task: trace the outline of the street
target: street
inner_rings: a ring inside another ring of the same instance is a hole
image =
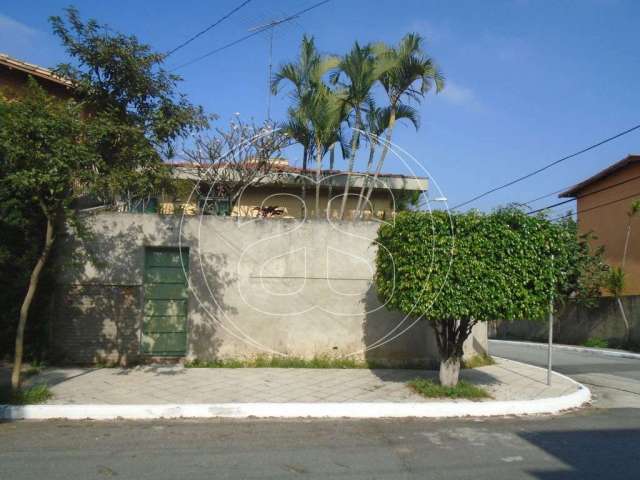
[[[623,408],[627,407],[640,408],[640,360],[632,359],[608,357],[563,350],[555,348],[553,352],[553,369],[570,377],[584,384],[592,390],[594,406],[598,408]],[[547,350],[520,345],[507,344],[495,341],[490,341],[490,350],[492,355],[519,361],[543,367],[547,367]]]
[[[606,386],[591,386],[596,396],[594,407],[555,416],[489,419],[425,420],[254,420],[119,422],[17,422],[0,424],[0,479],[99,479],[113,477],[142,479],[283,478],[407,479],[416,478],[477,479],[481,478],[502,479],[527,478],[540,479],[638,478],[640,474],[640,402],[638,374],[640,362],[555,352],[557,369],[583,381]],[[491,353],[544,364],[544,351],[523,347],[517,350],[493,344]]]

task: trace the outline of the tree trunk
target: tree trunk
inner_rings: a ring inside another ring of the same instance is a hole
[[[316,177],[315,194],[315,215],[317,219],[321,219],[320,212],[320,183],[322,160],[322,149],[320,145],[316,141],[316,172],[315,179]]]
[[[376,185],[376,181],[381,172],[385,159],[389,149],[389,144],[391,140],[394,126],[396,119],[396,111],[395,106],[393,103],[390,110],[389,124],[388,125],[387,133],[385,137],[385,141],[381,155],[377,164],[373,179],[366,196],[365,201],[364,200],[365,205],[369,202],[373,191]]]
[[[443,386],[452,387],[456,386],[459,378],[460,362],[463,355],[463,347],[464,343],[471,333],[472,329],[476,322],[470,318],[466,318],[458,321],[450,319],[438,320],[430,323],[435,333],[437,344],[441,359],[439,376],[440,382]]]
[[[625,265],[628,248],[629,241],[631,232],[631,219],[629,219],[628,222],[626,234],[624,247],[622,260],[621,264],[621,268],[624,269]]]
[[[363,207],[363,201],[365,194],[366,188],[368,184],[368,178],[371,171],[372,166],[376,148],[375,149],[375,145],[376,139],[370,138],[371,145],[369,155],[367,166],[366,174],[363,181],[358,198],[358,200],[355,212],[355,218],[361,218],[361,210]]]
[[[45,208],[43,207],[47,220],[44,248],[33,269],[31,274],[27,291],[20,309],[19,320],[16,334],[15,347],[15,354],[11,380],[11,386],[14,391],[20,389],[21,379],[21,372],[23,356],[24,340],[24,333],[29,312],[30,307],[36,292],[42,271],[46,264],[52,247],[54,242],[54,221],[51,215],[47,213]]]
[[[303,148],[303,152],[301,178],[302,183],[301,186],[301,199],[304,210],[304,219],[306,220],[308,216],[308,210],[306,198],[307,172],[309,152],[309,146],[304,144]]]
[[[624,342],[625,346],[627,344],[629,339],[630,329],[629,323],[623,305],[621,298],[622,297],[616,297],[617,303],[624,323],[625,331]]]
[[[330,146],[329,151],[329,171],[333,171],[334,167],[335,157],[335,143]],[[332,181],[329,181],[328,188],[327,204],[328,214],[330,217],[331,213],[329,207],[329,203],[331,200],[333,192]]]
[[[349,157],[347,177],[344,190],[339,217],[343,221],[347,202],[351,178],[355,163],[355,161],[359,136],[359,130],[361,126],[360,110],[356,107],[355,114],[355,126],[352,139],[351,151]]]
[[[441,360],[439,374],[439,380],[441,385],[447,387],[454,387],[458,384],[461,361],[459,357],[452,357]]]

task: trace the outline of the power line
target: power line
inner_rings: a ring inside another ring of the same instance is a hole
[[[624,197],[587,208],[582,210],[576,211],[576,215],[584,213],[616,203],[636,197],[640,195],[640,192]],[[574,214],[570,212],[570,213],[551,219],[551,221],[555,221],[569,217]]]
[[[214,54],[238,44],[263,32],[273,28],[276,26],[296,18],[331,1],[332,0],[324,0],[315,4],[280,20],[266,24],[265,26],[254,31],[227,44],[210,51],[185,63],[177,66],[171,70],[172,72],[185,67],[202,60]]]
[[[585,194],[575,198],[571,198],[551,205],[528,212],[529,215],[536,213],[568,203],[569,203],[577,199],[579,199],[608,190],[635,180],[640,179],[640,175],[632,177],[622,181]]]
[[[181,44],[169,51],[164,57],[167,58],[178,50],[184,47],[196,39],[209,31],[221,23],[232,15],[239,10],[252,1],[253,0],[245,0],[244,2],[237,6],[225,15],[212,24],[203,30],[197,33]]]
[[[546,170],[562,162],[577,156],[618,138],[634,131],[640,128],[640,123],[628,129],[618,133],[597,143],[591,145],[576,152],[554,161],[536,170],[497,187],[491,189],[468,200],[451,208],[456,209],[466,205],[495,192],[520,182]]]
[[[566,190],[571,187],[567,187],[562,189],[558,190],[552,192],[535,198],[526,202],[522,202],[521,204],[527,206],[532,203],[536,202],[545,198],[547,198],[562,192]]]

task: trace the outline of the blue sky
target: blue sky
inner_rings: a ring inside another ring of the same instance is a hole
[[[394,141],[417,157],[439,184],[452,205],[488,189],[640,122],[640,56],[636,23],[640,17],[640,2],[629,0],[495,0],[489,1],[335,0],[276,30],[274,41],[274,65],[294,58],[303,32],[314,35],[320,49],[328,53],[344,53],[355,40],[397,42],[405,32],[416,31],[427,37],[427,52],[438,61],[447,79],[447,87],[439,96],[431,95],[421,104],[422,126],[418,132],[407,126],[398,128]],[[267,110],[268,34],[262,34],[177,72],[185,77],[181,89],[209,111],[219,114],[221,124],[238,111],[244,119],[263,120]],[[105,2],[75,0],[82,15],[94,17],[120,31],[133,34],[162,51],[169,50],[231,9],[241,0],[136,2],[113,0]],[[68,1],[5,2],[0,8],[0,51],[43,66],[53,66],[67,58],[50,32],[47,16],[61,13]],[[631,153],[640,153],[640,130],[589,153],[570,160],[527,181],[471,204],[485,210],[507,202],[524,202],[579,181]],[[174,66],[247,34],[248,28],[311,6],[316,0],[254,0],[236,14],[171,57],[168,66]],[[282,119],[288,103],[285,95],[272,99],[272,117]],[[408,173],[403,165],[391,159],[385,170]],[[551,198],[535,203],[535,208],[555,201]]]

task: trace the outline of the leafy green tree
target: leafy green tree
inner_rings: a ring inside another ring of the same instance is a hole
[[[414,317],[422,317],[429,321],[435,333],[441,359],[440,380],[443,385],[452,386],[457,384],[464,343],[476,323],[492,320],[541,319],[546,316],[551,298],[558,302],[597,290],[597,276],[575,269],[594,264],[596,271],[603,271],[599,255],[592,255],[585,240],[575,236],[575,227],[569,223],[554,223],[543,217],[533,217],[515,209],[502,209],[491,214],[432,212],[400,212],[393,223],[381,226],[377,240],[382,247],[378,249],[375,283],[380,298],[388,307]]]
[[[377,55],[392,62],[393,67],[382,74],[380,80],[389,100],[389,119],[385,137],[385,141],[371,182],[364,203],[368,203],[375,187],[376,181],[383,168],[384,162],[388,153],[398,112],[401,108],[410,118],[418,119],[420,114],[411,106],[403,102],[407,99],[419,103],[426,93],[435,88],[437,93],[444,88],[444,77],[433,59],[426,55],[423,50],[424,39],[418,34],[411,33],[404,36],[397,46],[391,47],[380,44],[374,46]]]
[[[157,187],[157,179],[167,172],[161,160],[173,157],[176,141],[208,126],[208,119],[201,107],[192,105],[184,94],[177,92],[177,84],[182,78],[163,69],[164,54],[156,52],[148,45],[139,42],[136,37],[119,33],[93,19],[83,21],[75,8],[66,9],[66,17],[50,16],[51,26],[73,62],[59,65],[55,72],[71,80],[88,116],[93,117],[91,136],[102,157],[108,160],[109,169],[103,173],[95,190],[107,198],[125,191],[141,193]],[[140,175],[139,171],[146,171],[149,175]]]
[[[15,354],[12,376],[12,388],[19,388],[26,324],[42,273],[49,261],[56,240],[69,222],[77,222],[72,200],[80,193],[108,202],[127,191],[148,192],[155,190],[169,169],[162,159],[172,154],[174,143],[189,133],[207,126],[207,118],[199,107],[195,107],[176,91],[177,76],[167,73],[162,67],[163,56],[131,36],[122,35],[92,20],[83,23],[76,9],[69,8],[65,20],[57,16],[50,19],[55,34],[59,37],[75,65],[61,65],[56,72],[71,80],[77,101],[63,101],[49,97],[34,81],[30,82],[24,97],[10,102],[0,99],[0,197],[6,198],[5,192],[11,192],[18,198],[26,199],[22,212],[24,217],[35,208],[40,216],[41,247],[31,266],[31,272],[20,310],[16,333]]]
[[[23,98],[18,101],[0,103],[0,156],[2,160],[0,176],[3,192],[12,191],[17,198],[27,199],[38,208],[44,222],[44,237],[39,255],[32,267],[27,289],[20,309],[15,344],[15,358],[12,375],[12,388],[19,389],[25,328],[28,316],[43,270],[47,264],[55,241],[64,222],[65,212],[70,207],[74,182],[89,183],[94,175],[93,166],[99,164],[99,158],[92,145],[84,141],[88,134],[87,124],[82,120],[80,107],[73,101],[61,102],[48,96],[32,79]]]

